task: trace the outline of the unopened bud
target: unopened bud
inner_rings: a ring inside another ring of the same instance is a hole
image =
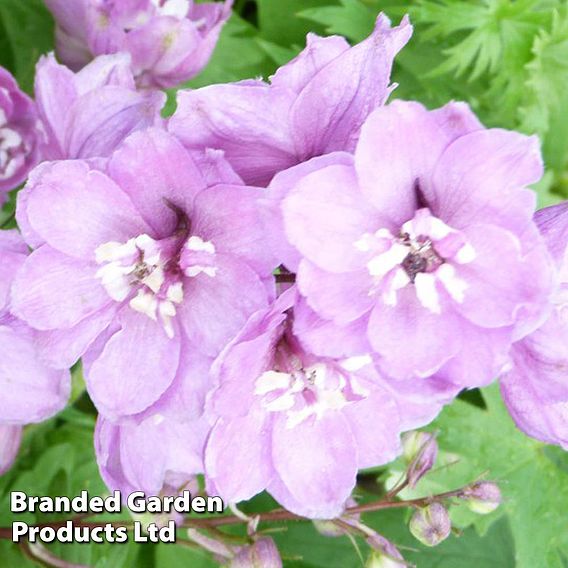
[[[410,521],[409,528],[414,537],[426,546],[435,546],[447,538],[451,531],[451,522],[447,511],[444,506],[439,503],[433,503],[425,507],[417,510],[413,515]]]
[[[405,568],[406,566],[402,556],[395,546],[389,541],[377,533],[366,540],[373,549],[365,565],[365,568]]]
[[[271,538],[262,538],[252,545],[244,548],[232,559],[229,568],[282,568],[282,561],[277,548],[274,542]]]
[[[403,455],[408,465],[407,472],[407,477],[410,488],[413,488],[426,473],[431,470],[436,460],[438,451],[438,446],[434,436],[430,433],[414,431],[405,433],[402,437],[403,449]]]
[[[480,514],[489,514],[498,508],[502,501],[502,497],[500,489],[495,483],[483,481],[475,484],[468,488],[464,489],[460,496],[466,503],[469,508],[474,512]]]

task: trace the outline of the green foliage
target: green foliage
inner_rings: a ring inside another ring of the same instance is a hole
[[[35,65],[40,56],[54,49],[54,26],[53,19],[41,0],[0,0],[0,63],[6,66],[12,70],[23,89],[30,93],[33,89],[33,80]]]

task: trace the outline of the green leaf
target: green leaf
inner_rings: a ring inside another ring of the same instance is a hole
[[[40,56],[54,49],[54,22],[49,12],[41,0],[0,0],[0,17],[4,25],[6,37],[10,44],[13,58],[13,70],[20,85],[27,93],[32,93],[35,67],[36,63]]]
[[[326,33],[343,35],[351,40],[356,42],[360,41],[369,35],[373,30],[378,11],[370,7],[357,0],[340,0],[341,6],[327,6],[319,7],[303,10],[298,15],[318,23],[324,26]]]
[[[257,0],[258,10],[258,21],[261,35],[263,39],[285,46],[299,45],[304,46],[307,33],[312,32],[319,33],[323,31],[321,26],[314,26],[313,22],[298,17],[299,13],[307,9],[329,5],[330,0]]]
[[[508,519],[504,517],[498,522],[494,524],[485,536],[479,536],[473,528],[466,529],[459,537],[451,536],[436,548],[428,548],[423,546],[413,538],[407,528],[407,511],[393,510],[370,513],[363,516],[363,521],[398,546],[406,561],[414,563],[421,568],[515,568],[514,547]],[[284,530],[273,534],[287,567],[296,568],[361,568],[361,562],[352,542],[346,537],[324,537],[316,531],[312,524],[300,523],[289,523]],[[365,558],[368,553],[368,546],[362,540],[356,539],[361,553]]]

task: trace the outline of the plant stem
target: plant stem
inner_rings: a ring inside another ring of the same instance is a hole
[[[344,514],[355,514],[366,513],[386,509],[410,507],[422,507],[434,502],[457,496],[463,492],[465,488],[461,488],[456,490],[416,499],[396,501],[384,498],[380,500],[347,508]],[[181,527],[185,528],[211,528],[246,523],[243,519],[235,515],[229,515],[220,517],[196,518],[187,518]],[[100,522],[86,521],[79,517],[71,519],[49,523],[43,523],[34,526],[57,528],[64,526],[70,520],[77,526],[94,528],[109,525],[131,529],[133,522]],[[309,521],[310,519],[300,516],[283,509],[277,509],[270,512],[257,515],[260,523],[267,522],[296,521]],[[0,527],[0,539],[12,539],[12,529],[8,527]]]

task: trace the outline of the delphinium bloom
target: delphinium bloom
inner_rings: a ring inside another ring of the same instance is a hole
[[[13,285],[14,312],[37,330],[38,344],[52,364],[63,369],[83,355],[88,391],[101,413],[110,419],[141,413],[160,398],[180,371],[180,353],[197,351],[214,357],[245,322],[250,314],[266,305],[271,293],[267,278],[274,268],[271,253],[266,248],[255,205],[262,190],[238,185],[220,156],[211,156],[209,169],[204,159],[199,168],[190,154],[170,135],[156,128],[132,134],[111,157],[105,172],[94,169],[85,161],[59,161],[39,166],[18,198],[17,220],[28,243],[35,249],[25,262]]]
[[[95,0],[44,0],[58,23],[56,30],[57,53],[61,61],[77,71],[95,56],[125,51],[131,54],[137,81],[140,86],[173,87],[197,75],[209,61],[223,26],[230,16],[232,1],[196,3],[192,0],[137,0],[133,1]]]
[[[4,68],[0,67],[0,206],[4,202],[7,192],[15,188],[25,180],[29,171],[38,161],[39,144],[38,142],[39,132],[36,108],[33,102],[25,93],[20,90],[14,77]]]
[[[559,285],[553,298],[553,311],[543,326],[512,347],[512,366],[502,378],[501,387],[506,404],[518,427],[527,434],[544,442],[561,445],[564,449],[568,449],[568,202],[538,211],[535,219],[556,262],[559,276]]]
[[[175,381],[160,401],[135,418],[119,424],[112,423],[100,415],[95,434],[95,448],[101,476],[111,491],[119,489],[124,497],[135,491],[144,491],[146,495],[174,495],[187,488],[193,493],[196,486],[195,475],[203,472],[203,449],[210,427],[203,414],[205,397],[211,386],[209,375],[211,359],[198,353],[193,349],[185,349],[181,355],[182,361]]]
[[[269,82],[250,80],[232,84],[214,85],[191,91],[179,91],[178,108],[171,120],[169,128],[189,148],[214,148],[223,150],[227,158],[245,182],[254,185],[266,185],[277,172],[317,156],[338,150],[353,151],[361,125],[372,110],[386,102],[394,86],[390,84],[390,75],[394,57],[411,37],[412,29],[406,17],[398,27],[391,28],[388,18],[381,14],[378,18],[374,32],[364,41],[351,48],[343,37],[335,36],[323,38],[313,34],[308,35],[306,48],[293,60],[279,69]]]
[[[0,474],[8,469],[18,450],[23,425],[42,421],[52,416],[65,406],[70,392],[70,372],[50,369],[42,362],[35,348],[32,330],[12,314],[10,308],[10,289],[14,276],[26,259],[28,250],[23,240],[17,232],[13,231],[0,231]]]
[[[220,384],[208,401],[209,417],[214,423],[205,451],[205,467],[208,491],[230,502],[245,500],[266,489],[289,511],[313,518],[333,518],[341,513],[355,486],[358,469],[385,464],[400,453],[400,432],[428,423],[440,409],[434,404],[407,404],[384,387],[369,357],[333,358],[315,355],[301,344],[294,330],[298,307],[293,308],[297,292],[293,288],[286,291],[270,309],[256,312],[212,366]]]
[[[279,249],[285,249],[288,268],[296,273],[299,290],[315,313],[337,326],[347,326],[369,345],[379,369],[393,379],[430,378],[464,388],[485,385],[493,380],[506,362],[511,343],[535,328],[544,317],[552,289],[552,261],[534,223],[535,193],[525,187],[541,178],[542,166],[537,138],[498,129],[484,129],[465,104],[452,104],[430,112],[417,103],[396,101],[373,112],[364,125],[354,155],[339,153],[319,158],[278,175],[269,191],[272,204],[281,203],[282,218],[275,207],[274,226],[281,226]]]
[[[165,94],[155,91],[146,93],[137,92],[131,68],[131,61],[128,54],[100,56],[77,73],[58,63],[52,54],[41,58],[36,68],[35,87],[35,97],[45,136],[43,151],[44,159],[52,160],[77,158],[84,159],[104,158],[109,156],[126,137],[134,131],[161,124],[160,111],[165,102]]]

